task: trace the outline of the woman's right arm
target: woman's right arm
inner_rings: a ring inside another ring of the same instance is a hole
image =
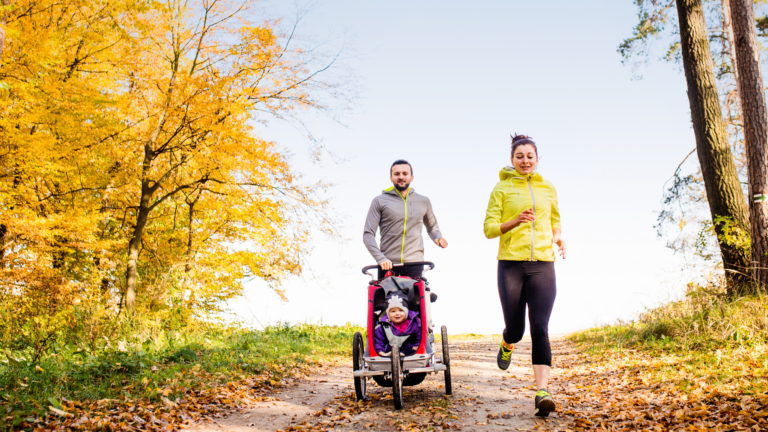
[[[486,237],[490,239],[501,236],[520,225],[524,223],[532,222],[535,218],[532,208],[525,210],[515,218],[506,222],[501,222],[502,217],[503,203],[504,196],[500,188],[496,187],[493,191],[490,198],[486,214],[484,229]]]
[[[503,193],[497,185],[492,192],[489,201],[486,213],[486,217],[484,223],[484,230],[485,236],[489,239],[495,238],[503,234],[501,230],[501,223],[503,199]]]
[[[502,234],[506,233],[518,226],[524,223],[532,222],[536,218],[532,208],[525,210],[516,218],[510,221],[501,224],[500,229]]]

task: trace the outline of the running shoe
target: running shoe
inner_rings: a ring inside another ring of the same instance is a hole
[[[548,391],[544,389],[540,389],[536,394],[535,399],[535,410],[534,415],[542,417],[547,417],[549,413],[556,410],[556,406],[554,401]]]
[[[498,367],[502,370],[507,370],[511,363],[511,355],[514,349],[514,345],[511,349],[506,348],[503,343],[504,342],[500,343],[500,347],[499,351],[497,355],[497,363]]]

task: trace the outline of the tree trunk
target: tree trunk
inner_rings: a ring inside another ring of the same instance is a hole
[[[188,275],[185,277],[185,281],[192,269],[191,260],[192,260],[193,234],[194,207],[198,199],[196,199],[192,201],[187,200],[186,202],[189,208],[188,235],[187,248],[185,256],[185,273]]]
[[[689,100],[698,156],[704,180],[706,193],[722,256],[730,294],[743,283],[749,266],[749,250],[729,245],[724,241],[722,234],[722,224],[715,223],[716,217],[725,217],[731,219],[735,227],[747,230],[748,224],[748,207],[742,192],[733,156],[729,145],[718,94],[704,13],[701,0],[676,0],[679,22],[683,63],[687,83]]]
[[[126,279],[127,284],[125,298],[125,305],[128,311],[133,311],[135,307],[135,303],[137,279],[137,266],[141,243],[145,227],[147,223],[150,210],[148,205],[144,206],[145,201],[149,203],[149,196],[145,199],[145,195],[142,194],[141,205],[138,212],[136,225],[131,239],[129,243],[129,252]]]
[[[4,224],[0,224],[0,268],[5,268],[5,262],[6,250],[8,230],[7,226]]]
[[[152,199],[160,184],[157,180],[150,186],[151,179],[150,175],[153,161],[156,155],[154,146],[164,127],[172,97],[178,65],[179,56],[177,52],[166,96],[165,107],[161,113],[158,121],[149,140],[144,146],[144,157],[142,165],[142,174],[141,178],[142,184],[140,201],[133,235],[129,243],[129,252],[126,277],[125,306],[130,312],[134,312],[137,280],[137,269],[140,246],[149,215],[153,208]]]
[[[768,282],[768,113],[765,96],[755,24],[753,0],[731,0],[731,18],[734,34],[743,127],[747,157],[749,184],[750,235],[751,241],[752,273],[755,283],[753,289],[764,289]]]
[[[140,201],[135,224],[134,231],[128,246],[128,259],[126,275],[126,288],[124,302],[125,306],[128,311],[133,312],[135,308],[135,303],[137,280],[137,273],[138,260],[141,243],[146,225],[148,221],[148,216],[152,209],[152,198],[157,187],[151,187],[150,182],[149,175],[151,164],[154,154],[150,145],[145,145],[145,156],[142,171],[142,184]]]
[[[734,76],[734,80],[736,84],[736,91],[739,109],[739,115],[741,119],[741,111],[739,81],[736,54],[733,33],[733,29],[730,16],[730,0],[721,0],[721,7],[723,15],[723,30],[725,34],[728,45],[728,52]]]

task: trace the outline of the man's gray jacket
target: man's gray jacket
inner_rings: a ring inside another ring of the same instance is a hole
[[[393,187],[385,190],[373,200],[366,219],[363,239],[367,248],[378,264],[388,260],[394,263],[403,263],[423,261],[424,246],[421,233],[422,226],[426,226],[428,234],[433,241],[442,237],[435,217],[433,213],[430,200],[426,197],[418,194],[411,188],[406,199]],[[376,243],[376,229],[380,229],[381,239],[380,248]]]

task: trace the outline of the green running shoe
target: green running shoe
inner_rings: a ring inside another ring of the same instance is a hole
[[[556,411],[556,406],[554,401],[548,391],[544,389],[540,389],[536,394],[535,399],[535,410],[534,415],[542,417],[547,417],[550,412]]]
[[[503,341],[501,344],[500,342],[500,347],[499,351],[497,355],[497,363],[498,367],[502,370],[506,370],[509,368],[511,361],[511,354],[513,353],[514,345],[512,349],[505,348]]]

